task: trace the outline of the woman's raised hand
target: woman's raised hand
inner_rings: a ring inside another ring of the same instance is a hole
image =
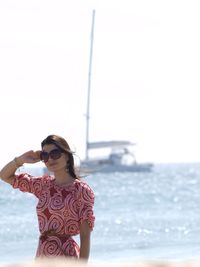
[[[40,152],[42,151],[35,151],[31,150],[29,151],[28,151],[18,157],[16,157],[16,159],[19,165],[21,165],[25,163],[36,163],[40,161]]]

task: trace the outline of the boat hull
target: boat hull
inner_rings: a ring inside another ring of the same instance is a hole
[[[153,164],[151,163],[138,163],[131,165],[111,165],[91,164],[88,162],[86,162],[81,164],[81,169],[84,169],[89,171],[90,172],[99,172],[103,173],[122,172],[151,172],[153,168]]]

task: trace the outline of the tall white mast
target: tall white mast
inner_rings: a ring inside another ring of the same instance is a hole
[[[93,46],[94,29],[95,15],[95,10],[93,10],[92,15],[92,23],[91,34],[90,51],[89,64],[88,81],[87,101],[86,121],[86,144],[85,159],[87,160],[89,157],[89,152],[88,154],[89,146],[89,129],[90,111],[90,100],[91,82],[91,78],[92,64]]]

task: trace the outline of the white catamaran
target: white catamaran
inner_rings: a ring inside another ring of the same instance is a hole
[[[91,39],[90,52],[89,66],[88,81],[87,106],[86,119],[86,144],[85,159],[81,162],[80,167],[89,171],[94,172],[148,172],[152,170],[153,164],[151,163],[138,163],[133,152],[131,149],[135,144],[128,141],[120,140],[105,141],[93,142],[89,142],[89,131],[90,109],[90,102],[91,80],[92,61],[93,47],[94,28],[95,16],[95,10],[93,10],[92,19]],[[98,151],[102,150],[107,151],[106,156],[96,157],[90,157],[90,150],[98,150]]]

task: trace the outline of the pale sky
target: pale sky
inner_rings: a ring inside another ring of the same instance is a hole
[[[0,86],[1,98],[0,113],[1,117],[0,160],[2,165],[7,161],[30,149],[36,150],[40,148],[40,142],[48,135],[54,133],[65,137],[72,147],[80,157],[84,158],[85,142],[85,120],[89,56],[92,10],[96,10],[95,23],[93,61],[91,87],[91,120],[90,137],[91,141],[110,140],[129,140],[136,143],[136,155],[139,161],[164,162],[183,162],[200,161],[200,135],[199,118],[200,110],[199,97],[200,81],[199,77],[200,69],[200,5],[198,0],[135,0],[79,1],[57,0],[53,1],[45,0],[0,0]]]

